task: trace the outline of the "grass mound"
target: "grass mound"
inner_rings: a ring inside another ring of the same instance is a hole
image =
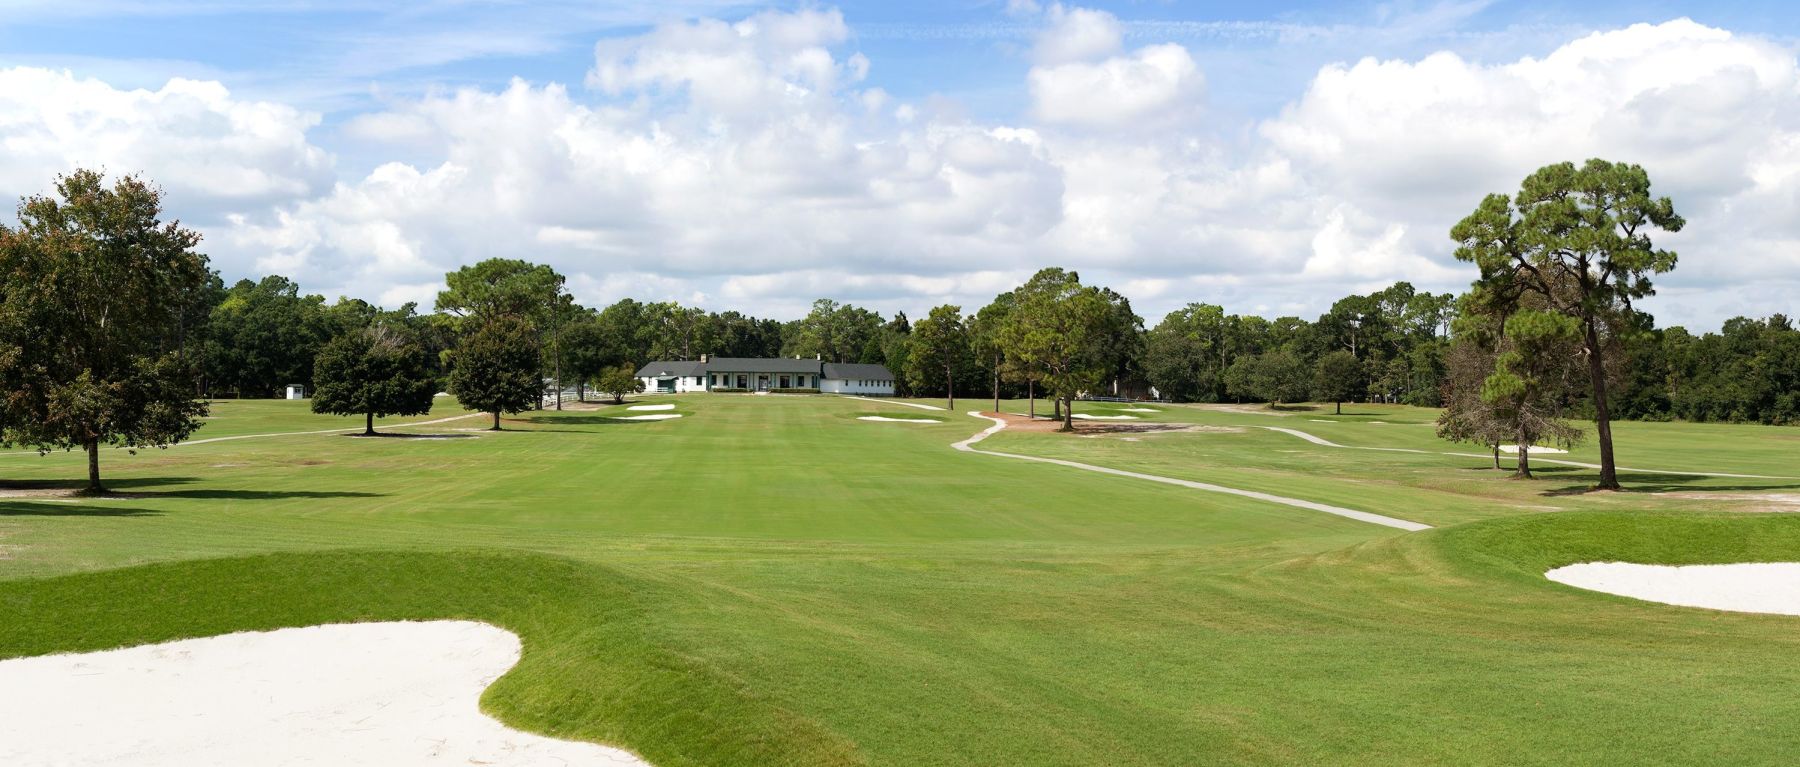
[[[33,618],[0,622],[0,658],[96,650],[245,631],[364,621],[462,619],[485,621],[517,633],[525,644],[521,662],[486,691],[482,706],[510,725],[558,737],[604,742],[635,750],[660,767],[709,764],[861,764],[852,745],[765,700],[702,662],[674,651],[661,642],[659,621],[634,597],[655,590],[606,568],[534,554],[481,552],[424,553],[326,552],[170,563],[47,579],[0,582],[0,613]]]

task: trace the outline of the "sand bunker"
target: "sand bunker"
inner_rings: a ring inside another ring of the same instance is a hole
[[[1614,562],[1597,562],[1571,565],[1551,570],[1545,576],[1551,580],[1580,588],[1673,605],[1742,612],[1767,613],[1800,616],[1800,563],[1745,563],[1710,565],[1670,566]]]
[[[1138,420],[1139,416],[1125,415],[1105,415],[1082,413],[1076,413],[1071,416],[1075,419],[1088,420]]]
[[[612,420],[646,421],[663,420],[673,419],[682,417],[682,414],[665,414],[656,414],[629,416],[612,416]]]
[[[1531,455],[1546,454],[1566,454],[1567,450],[1540,446],[1531,446],[1530,451]],[[1517,454],[1520,448],[1516,445],[1502,445],[1499,448],[1502,453],[1511,454]]]
[[[938,419],[924,418],[901,418],[881,416],[860,416],[857,420],[884,422],[915,423],[941,423],[942,421]]]
[[[1160,410],[1152,408],[1134,407],[1115,408],[1122,412],[1156,413],[1161,412]]]
[[[674,410],[675,404],[653,404],[651,405],[637,405],[629,406],[626,410],[633,411],[655,411]]]
[[[128,764],[136,767],[269,764],[372,765],[497,765],[508,767],[549,764],[649,767],[644,761],[621,749],[555,739],[514,730],[479,712],[479,694],[520,659],[519,638],[497,627],[468,620],[327,625],[265,632],[249,632],[108,651],[0,661],[0,755],[0,764]]]

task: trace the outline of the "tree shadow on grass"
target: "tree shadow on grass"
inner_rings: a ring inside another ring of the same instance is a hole
[[[1722,479],[1702,475],[1619,472],[1618,478],[1622,487],[1618,493],[1651,495],[1675,492],[1693,493],[1726,492],[1769,492],[1800,489],[1800,483],[1734,484],[1695,485],[1691,483]],[[1549,489],[1541,494],[1545,496],[1576,496],[1599,491],[1590,483]],[[1545,474],[1557,472],[1581,473],[1598,483],[1597,470],[1572,467],[1557,467],[1550,469],[1534,469],[1534,474]]]
[[[541,416],[512,419],[521,422],[535,424],[574,425],[641,425],[676,419],[647,419],[637,420],[619,416],[612,417],[602,416],[579,415],[577,416]],[[548,430],[535,429],[531,431],[546,431]]]
[[[0,517],[24,517],[28,516],[49,517],[143,517],[164,515],[161,511],[127,506],[115,507],[103,507],[77,503],[50,501],[30,502],[10,501],[0,501]]]
[[[263,501],[267,500],[362,498],[383,498],[386,494],[357,491],[307,491],[303,490],[281,491],[219,489],[189,489],[161,492],[120,494],[120,499],[143,499],[148,500],[169,498],[186,499]],[[104,500],[106,496],[96,496],[95,500]]]
[[[12,491],[51,491],[58,490],[77,491],[87,487],[86,479],[45,479],[43,480],[0,480],[0,494]],[[112,488],[132,488],[155,487],[193,483],[197,479],[190,477],[128,477],[116,479],[106,479],[105,484]]]
[[[374,434],[356,433],[342,435],[347,437],[359,439],[428,440],[449,440],[472,439],[479,438],[474,434],[424,434],[408,433],[378,432]]]

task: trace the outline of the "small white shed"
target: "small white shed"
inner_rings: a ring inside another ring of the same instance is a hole
[[[305,385],[295,384],[291,384],[286,387],[286,391],[285,398],[289,400],[296,400],[305,399],[307,394]]]

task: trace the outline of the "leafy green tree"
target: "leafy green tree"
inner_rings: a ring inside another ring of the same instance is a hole
[[[1254,370],[1257,366],[1257,356],[1243,356],[1234,359],[1224,372],[1222,380],[1228,394],[1236,403],[1242,403],[1247,400],[1254,401],[1261,399],[1254,386]]]
[[[446,275],[446,289],[437,294],[436,309],[460,319],[475,318],[477,324],[495,316],[510,315],[526,319],[539,329],[544,329],[564,292],[565,278],[550,267],[517,259],[492,258],[463,267]]]
[[[1341,402],[1347,399],[1353,399],[1366,388],[1363,382],[1364,366],[1352,352],[1340,350],[1325,355],[1316,362],[1313,389],[1315,398],[1334,402],[1336,413],[1341,415]]]
[[[1531,447],[1547,440],[1567,448],[1581,437],[1581,432],[1561,419],[1572,381],[1578,372],[1568,363],[1578,358],[1580,321],[1562,314],[1531,308],[1519,308],[1505,317],[1500,349],[1493,362],[1493,370],[1482,384],[1481,399],[1493,411],[1495,419],[1506,426],[1518,451],[1515,477],[1531,479],[1529,459]]]
[[[536,406],[543,394],[541,357],[536,332],[525,319],[509,314],[499,314],[485,319],[469,333],[455,351],[450,381],[452,394],[469,410],[493,412],[493,430],[501,430],[501,413],[518,413]]]
[[[1144,364],[1146,377],[1163,397],[1180,402],[1218,401],[1223,395],[1224,373],[1232,361],[1228,322],[1223,308],[1215,305],[1195,303],[1169,314],[1147,334]]]
[[[1239,400],[1262,401],[1280,404],[1302,401],[1308,396],[1313,369],[1294,353],[1279,350],[1237,359],[1227,370],[1225,376],[1229,392]]]
[[[984,307],[969,321],[968,326],[972,352],[984,362],[991,380],[994,412],[1000,412],[1001,383],[1005,370],[1005,356],[1004,333],[1014,302],[1014,293],[1009,291],[998,296],[988,306]]]
[[[393,415],[423,415],[430,412],[436,388],[436,380],[430,358],[421,344],[406,328],[378,322],[367,327],[351,330],[327,343],[314,362],[313,394],[311,408],[313,412],[346,416],[365,414],[365,436],[375,436],[373,419]]]
[[[5,357],[9,440],[46,450],[82,448],[88,456],[88,492],[103,493],[99,457],[102,444],[134,448],[168,445],[186,438],[199,426],[208,406],[194,397],[191,385],[197,374],[191,356],[183,354],[184,324],[212,278],[205,256],[195,251],[201,235],[161,218],[162,192],[136,177],[125,176],[108,186],[100,172],[79,170],[57,179],[55,195],[25,198],[18,207],[19,228],[0,233],[0,306],[4,306]]]
[[[1097,354],[1098,341],[1106,335],[1116,317],[1113,306],[1098,289],[1082,285],[1076,273],[1057,268],[1045,268],[1014,292],[1016,302],[1003,334],[1007,356],[1041,372],[1041,379],[1054,398],[1063,421],[1063,430],[1073,430],[1071,401],[1081,392],[1094,390],[1109,374],[1109,360]]]
[[[639,365],[652,361],[651,351],[657,344],[658,325],[654,323],[650,306],[628,298],[602,309],[596,320],[604,350],[601,355],[604,365],[624,364]]]
[[[596,380],[596,388],[603,393],[613,397],[615,404],[622,404],[626,395],[644,392],[645,387],[643,381],[635,376],[633,368],[628,365],[619,365],[605,369]]]
[[[619,364],[617,359],[609,356],[609,348],[602,328],[595,313],[588,309],[585,315],[573,321],[564,329],[561,347],[563,358],[561,369],[568,377],[576,382],[578,400],[585,401],[587,387],[610,366]]]
[[[1106,287],[1100,287],[1095,290],[1106,308],[1100,326],[1094,335],[1088,355],[1095,364],[1103,368],[1102,383],[1110,383],[1110,394],[1116,396],[1126,393],[1127,388],[1144,382],[1143,359],[1145,344],[1145,331],[1142,318],[1136,315],[1126,297]]]
[[[311,381],[313,360],[324,343],[345,328],[366,325],[375,308],[359,301],[327,309],[323,296],[302,294],[297,283],[278,275],[269,275],[258,281],[241,280],[229,289],[209,314],[205,352],[207,379],[214,391],[230,391],[238,396],[272,397],[285,385]]]
[[[1307,399],[1311,376],[1309,366],[1295,354],[1285,351],[1275,351],[1259,355],[1253,359],[1251,386],[1257,398],[1279,404],[1299,402]]]
[[[1652,294],[1651,275],[1666,273],[1676,266],[1676,253],[1654,247],[1649,236],[1653,230],[1677,232],[1685,225],[1668,197],[1651,197],[1649,176],[1642,167],[1593,159],[1579,168],[1570,162],[1546,166],[1525,179],[1517,196],[1489,195],[1474,212],[1451,229],[1458,259],[1475,263],[1481,273],[1476,285],[1500,297],[1534,292],[1546,302],[1548,310],[1574,318],[1580,324],[1601,458],[1599,489],[1619,489],[1610,422],[1607,357],[1615,334],[1632,325],[1633,301]]]
[[[879,334],[882,324],[880,315],[868,310],[823,298],[815,301],[809,315],[795,322],[790,334],[784,333],[784,353],[807,357],[816,356],[828,362],[843,363],[859,360],[871,337]]]
[[[956,370],[967,363],[970,354],[968,332],[959,306],[943,305],[934,308],[912,328],[909,374],[918,390],[926,389],[925,380],[933,373],[942,375],[945,384],[948,409],[954,412]]]

